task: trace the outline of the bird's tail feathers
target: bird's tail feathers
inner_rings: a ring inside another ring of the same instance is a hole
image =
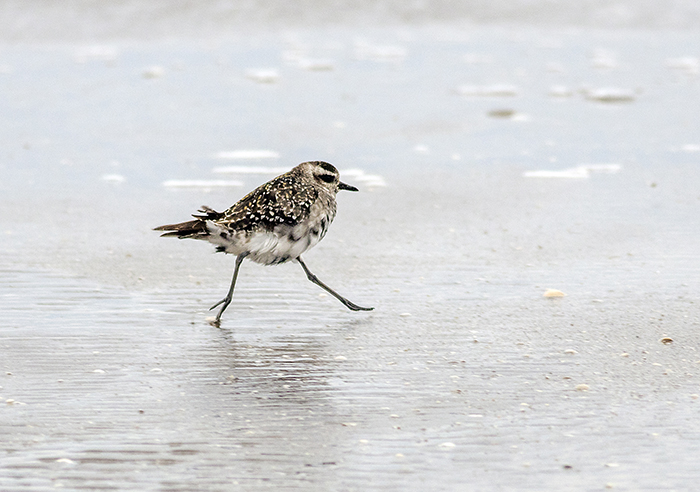
[[[209,232],[206,225],[207,221],[220,219],[224,214],[216,211],[206,206],[202,206],[198,211],[201,214],[192,214],[195,220],[174,224],[165,225],[154,228],[157,231],[167,231],[160,236],[163,237],[174,236],[180,238],[187,238],[202,239],[208,236]]]
[[[207,206],[203,205],[198,211],[201,215],[196,214],[192,214],[192,216],[198,219],[209,220],[215,220],[219,219],[224,216],[224,213],[216,211]]]

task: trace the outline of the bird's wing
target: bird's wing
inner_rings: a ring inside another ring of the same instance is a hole
[[[216,223],[236,230],[248,230],[262,226],[268,230],[273,230],[275,226],[282,224],[295,225],[309,216],[311,206],[318,197],[318,192],[313,186],[305,184],[294,173],[288,172],[262,185],[247,195],[223,213],[223,217],[217,220]]]

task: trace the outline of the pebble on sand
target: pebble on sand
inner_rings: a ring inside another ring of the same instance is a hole
[[[503,119],[512,118],[516,113],[516,111],[512,109],[494,109],[487,113],[489,117],[495,118],[499,118]]]
[[[590,386],[586,384],[579,384],[574,388],[578,391],[586,391],[590,390]]]

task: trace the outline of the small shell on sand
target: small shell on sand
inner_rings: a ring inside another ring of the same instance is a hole
[[[664,337],[659,340],[659,341],[664,344],[668,345],[672,343],[673,343],[673,339],[669,337]]]
[[[546,290],[543,295],[543,297],[550,298],[555,298],[562,297],[566,296],[566,294],[559,290],[555,289],[546,289]]]

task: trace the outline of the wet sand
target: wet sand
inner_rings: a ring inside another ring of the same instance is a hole
[[[402,28],[394,30],[295,32],[216,42],[111,42],[101,45],[5,45],[0,52],[1,79],[10,97],[2,102],[0,253],[2,319],[0,323],[0,490],[605,490],[692,490],[700,477],[699,373],[700,193],[697,72],[687,60],[698,36],[671,32],[536,32],[531,30]],[[376,306],[372,313],[351,313],[308,281],[297,264],[269,268],[244,263],[235,297],[218,329],[207,324],[208,307],[225,295],[234,261],[202,243],[160,239],[151,227],[185,218],[203,204],[222,210],[271,175],[212,172],[222,166],[290,167],[309,158],[336,163],[363,192],[339,196],[339,213],[326,238],[304,258],[320,278],[356,303]],[[220,154],[249,148],[279,153],[263,159],[222,159]],[[565,297],[544,298],[546,289],[559,289]],[[189,181],[191,186],[163,186],[170,180]]]

